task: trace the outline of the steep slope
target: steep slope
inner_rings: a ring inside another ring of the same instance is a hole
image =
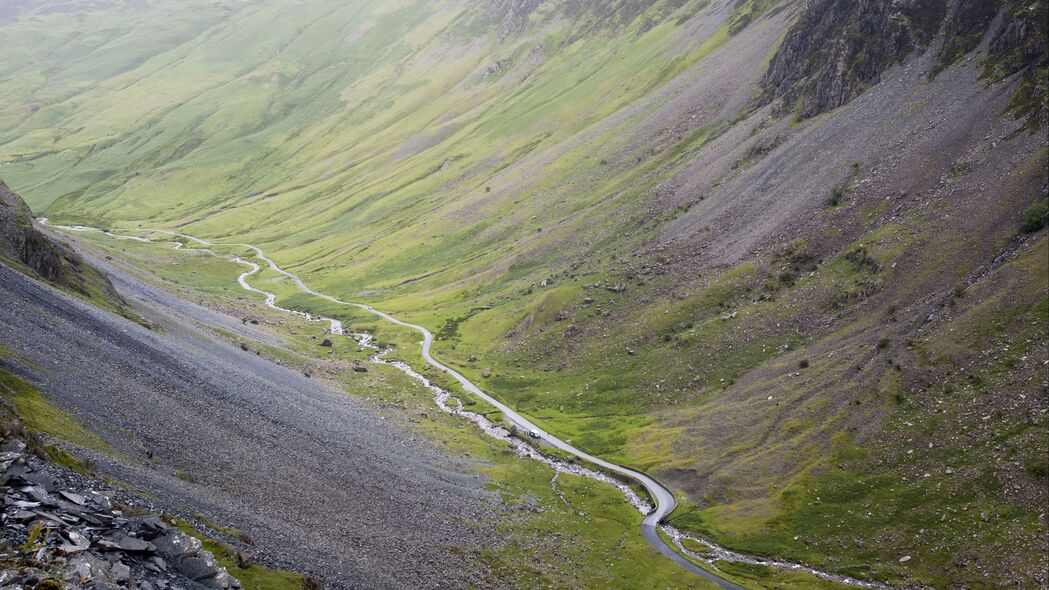
[[[640,535],[641,516],[617,488],[581,475],[570,467],[557,471],[512,452],[504,440],[474,429],[459,415],[434,411],[433,392],[394,367],[370,360],[374,352],[294,314],[268,309],[260,299],[230,296],[244,265],[201,251],[98,236],[104,255],[74,238],[97,234],[73,232],[71,242],[86,253],[81,263],[112,279],[127,306],[136,310],[136,324],[45,284],[29,269],[0,264],[0,408],[13,401],[54,459],[91,477],[59,471],[78,486],[92,485],[137,490],[152,511],[174,512],[183,520],[164,519],[204,540],[206,548],[246,586],[260,590],[319,587],[311,577],[258,565],[254,560],[319,577],[326,587],[604,587],[612,581],[635,587],[711,588],[712,584],[667,560]],[[12,519],[3,532],[20,549],[0,555],[0,566],[21,571],[20,557],[60,578],[89,556],[67,557],[55,530],[33,542],[32,528],[17,524],[33,517],[13,504],[21,495],[14,492],[7,504]],[[216,569],[175,556],[163,578],[182,584],[180,570],[207,585]],[[788,572],[764,577],[794,586],[816,578]],[[147,257],[141,271],[103,259]],[[92,579],[102,584],[121,570],[97,565]],[[134,574],[152,555],[139,552],[130,561]],[[151,539],[156,530],[139,531],[133,523],[108,535],[134,530]],[[17,579],[41,579],[46,574],[30,569]],[[3,432],[22,432],[23,426],[4,421]],[[53,228],[44,228],[40,239],[50,241]],[[176,268],[177,285],[164,279]],[[384,328],[384,338],[399,338]]]
[[[487,388],[581,447],[651,471],[678,488],[688,502],[673,522],[741,548],[902,583],[1038,585],[1045,568],[1046,326],[1045,231],[1021,232],[1024,211],[1046,197],[1046,2],[655,1],[439,3],[313,1],[287,12],[279,3],[152,3],[118,12],[99,4],[82,15],[26,12],[3,26],[12,39],[32,39],[44,61],[6,59],[0,138],[4,170],[39,211],[60,220],[106,226],[179,227],[194,235],[255,242],[322,291],[369,302],[435,329],[440,355],[474,378],[488,372]],[[85,22],[108,22],[105,34],[80,36]]]
[[[23,268],[51,284],[83,296],[104,308],[130,315],[125,301],[116,291],[106,276],[87,263],[69,246],[53,239],[42,232],[25,202],[0,180],[0,262]]]
[[[487,544],[473,523],[492,517],[481,483],[461,465],[426,443],[417,443],[404,426],[384,421],[362,402],[326,384],[262,358],[214,335],[219,328],[247,339],[257,336],[258,329],[218,312],[182,300],[112,268],[106,269],[159,329],[154,331],[64,294],[0,264],[0,370],[12,372],[48,394],[48,399],[87,425],[98,444],[75,448],[105,475],[142,490],[167,510],[234,527],[268,561],[311,572],[336,588],[439,584],[497,586],[482,565],[456,554]]]

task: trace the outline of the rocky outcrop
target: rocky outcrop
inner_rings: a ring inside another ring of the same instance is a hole
[[[0,448],[0,497],[3,501],[0,534],[0,588],[37,588],[104,589],[127,588],[145,590],[188,589],[240,589],[240,583],[215,561],[214,556],[203,548],[201,542],[173,527],[156,514],[129,516],[113,501],[114,493],[92,489],[90,480],[67,476],[64,481],[52,474],[40,441],[33,435],[25,433],[24,427],[5,405],[0,411],[5,416],[3,431],[6,435]]]
[[[82,264],[80,257],[70,250],[52,243],[34,227],[31,211],[21,198],[0,181],[0,254],[23,263],[47,281],[64,286],[70,286],[72,282],[70,275]]]
[[[946,20],[944,28],[944,40],[937,57],[937,68],[942,69],[977,48],[977,47],[1000,10],[999,2],[984,0],[959,0]]]
[[[1049,0],[1037,0],[1029,2],[1021,0],[1004,0],[1003,20],[989,44],[985,75],[989,80],[995,81],[1021,72],[1023,80],[1011,106],[1012,111],[1019,116],[1026,116],[1031,126],[1037,128],[1049,125]]]
[[[500,38],[504,38],[526,26],[531,15],[541,4],[543,0],[491,0],[490,7],[490,17],[498,32]]]
[[[7,259],[23,265],[48,282],[86,295],[94,290],[121,306],[122,300],[107,278],[89,265],[71,248],[51,239],[38,228],[30,210],[21,197],[10,190],[4,183],[0,181],[0,260]]]
[[[880,81],[886,70],[917,52],[927,50],[940,38],[931,76],[978,48],[985,38],[989,38],[986,63],[989,82],[1025,70],[1031,84],[1044,83],[1044,74],[1039,78],[1038,71],[1046,68],[1046,1],[1021,2],[1016,0],[905,0],[886,2],[874,0],[809,0],[771,61],[762,83],[762,103],[776,102],[779,112],[795,110],[800,118],[811,117],[846,104]],[[1035,99],[1044,102],[1044,97],[1032,90]]]
[[[842,106],[879,82],[883,72],[918,48],[925,47],[935,35],[946,14],[946,0],[906,0],[902,2],[885,2],[877,0],[810,0],[771,61],[763,82],[765,101],[778,100],[785,111],[797,107],[800,118],[807,118]]]

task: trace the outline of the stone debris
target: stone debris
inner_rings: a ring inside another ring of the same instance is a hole
[[[84,589],[190,590],[207,589],[229,590],[241,588],[240,583],[215,561],[214,556],[203,548],[199,540],[183,533],[155,515],[129,517],[114,508],[109,497],[99,491],[62,489],[42,467],[36,467],[41,461],[24,453],[13,450],[0,453],[0,497],[3,501],[0,535],[0,589],[57,588]]]

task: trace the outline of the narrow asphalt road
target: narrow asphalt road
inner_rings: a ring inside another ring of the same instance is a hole
[[[641,527],[643,536],[653,546],[680,566],[729,590],[744,590],[743,587],[724,579],[692,562],[673,549],[659,534],[659,526],[662,520],[676,508],[676,501],[671,491],[647,474],[606,461],[583,451],[547,432],[508,406],[486,393],[460,373],[442,364],[431,355],[431,346],[434,338],[431,332],[424,327],[399,320],[392,316],[365,305],[344,302],[332,297],[318,293],[307,287],[296,277],[292,276],[300,287],[313,294],[335,303],[360,307],[392,323],[417,330],[423,334],[422,355],[426,362],[456,379],[464,388],[499,409],[507,420],[521,432],[536,432],[543,442],[608,470],[630,478],[642,484],[655,502],[655,509],[644,517]]]
[[[425,327],[400,320],[369,305],[345,301],[312,289],[297,275],[282,268],[269,258],[261,248],[247,243],[211,242],[189,235],[165,230],[142,229],[138,230],[112,230],[117,231],[144,231],[177,237],[205,246],[243,247],[252,250],[258,259],[265,263],[274,271],[292,280],[302,291],[335,304],[363,309],[391,323],[415,330],[423,334],[422,355],[427,363],[457,380],[465,389],[499,409],[503,413],[506,420],[520,431],[537,433],[542,442],[610,471],[637,481],[646,489],[655,502],[655,509],[644,517],[641,528],[644,538],[654,547],[682,567],[728,590],[745,590],[743,587],[724,579],[692,562],[673,549],[659,534],[659,526],[662,520],[676,508],[676,501],[672,492],[653,478],[642,472],[615,464],[585,452],[549,433],[494,397],[485,392],[460,373],[448,367],[433,357],[431,347],[434,340],[433,334]],[[50,226],[55,228],[76,231],[101,231],[94,228],[75,226]]]

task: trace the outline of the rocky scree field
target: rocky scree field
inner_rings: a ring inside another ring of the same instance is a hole
[[[486,522],[501,508],[466,464],[373,412],[365,404],[326,382],[316,380],[252,353],[212,331],[223,329],[248,340],[259,329],[156,289],[96,259],[89,262],[141,321],[137,323],[4,264],[0,269],[0,370],[5,382],[4,397],[21,410],[28,424],[54,439],[56,457],[66,465],[108,478],[114,485],[136,490],[166,511],[191,518],[220,533],[233,547],[283,568],[309,572],[332,588],[366,585],[406,585],[417,578],[458,585],[498,585],[481,561],[458,553],[488,545],[477,522]],[[33,536],[36,568],[63,551],[52,542],[56,521],[38,512],[9,515],[3,529],[27,534],[36,519],[46,521]],[[238,570],[232,574],[266,579],[267,588],[286,588],[296,577]],[[147,539],[166,530],[140,530],[134,522],[125,529],[95,531],[118,539],[124,534]],[[50,250],[71,253],[72,247],[54,242],[35,226]],[[108,567],[90,581],[115,581]],[[66,565],[56,564],[53,574],[67,583]],[[24,501],[54,507],[46,494]],[[158,553],[177,572],[180,557]],[[209,575],[197,570],[180,574],[199,581]],[[90,264],[76,253],[81,270]],[[385,556],[394,546],[401,557]]]

